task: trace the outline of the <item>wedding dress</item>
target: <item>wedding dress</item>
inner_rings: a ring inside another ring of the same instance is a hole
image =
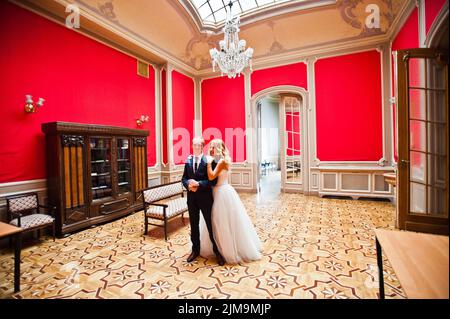
[[[219,250],[227,263],[234,264],[245,261],[259,260],[261,257],[262,245],[254,227],[238,194],[234,188],[228,182],[228,170],[222,170],[219,175],[217,184],[213,189],[213,193],[214,201],[212,209],[212,224],[214,237]],[[207,227],[202,215],[200,215],[200,255],[206,258],[214,255]]]

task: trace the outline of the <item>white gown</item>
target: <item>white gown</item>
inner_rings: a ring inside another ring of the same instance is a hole
[[[214,201],[212,209],[212,224],[214,237],[219,250],[227,263],[234,264],[244,261],[251,261],[261,259],[262,246],[260,240],[241,200],[238,194],[232,186],[228,182],[228,171],[224,170],[219,174],[217,183],[213,190]],[[215,255],[213,251],[212,244],[209,238],[209,233],[202,215],[200,213],[200,255],[206,258]]]

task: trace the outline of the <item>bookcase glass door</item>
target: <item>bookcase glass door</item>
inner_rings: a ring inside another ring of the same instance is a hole
[[[131,192],[131,174],[130,151],[130,143],[129,139],[125,138],[117,138],[117,158],[118,180],[118,192],[120,193]]]
[[[111,138],[101,138],[95,137],[90,139],[90,143],[91,161],[90,165],[91,167],[91,183],[92,199],[94,200],[113,196],[112,195],[111,168]]]

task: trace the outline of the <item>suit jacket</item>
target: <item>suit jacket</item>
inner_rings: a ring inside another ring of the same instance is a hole
[[[212,194],[212,186],[215,186],[217,182],[217,178],[212,181],[208,180],[207,167],[207,163],[206,156],[203,155],[199,164],[196,172],[194,174],[194,164],[193,162],[194,156],[191,155],[185,162],[184,173],[183,172],[182,182],[184,186],[188,191],[188,196],[195,196],[199,195],[200,196],[204,194]],[[188,190],[189,180],[193,179],[199,182],[199,189],[195,192],[191,192]],[[214,169],[216,163],[212,162],[212,168]]]

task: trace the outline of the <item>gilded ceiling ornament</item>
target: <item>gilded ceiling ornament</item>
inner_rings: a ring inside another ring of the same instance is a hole
[[[99,12],[105,17],[110,20],[112,20],[117,21],[117,17],[115,13],[114,12],[114,7],[112,1],[114,0],[112,0],[101,3],[99,3],[98,6]]]

